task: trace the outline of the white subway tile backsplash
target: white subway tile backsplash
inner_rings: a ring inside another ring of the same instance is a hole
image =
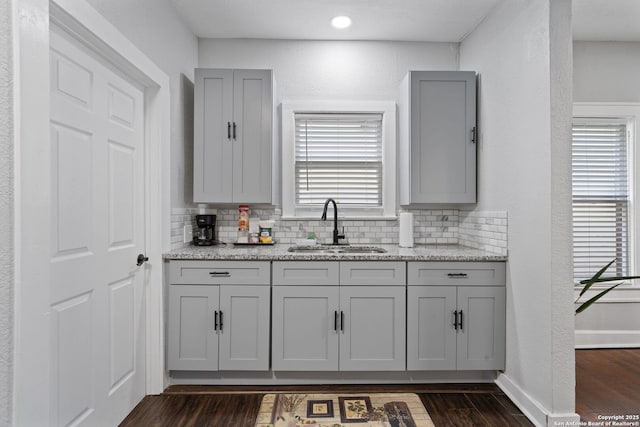
[[[450,209],[410,209],[414,216],[414,242],[419,245],[430,244],[456,244],[485,250],[492,253],[507,255],[507,240],[508,220],[507,211],[469,211]],[[183,247],[183,226],[195,226],[194,215],[202,213],[217,215],[216,235],[219,240],[226,242],[234,242],[237,236],[237,209],[174,208],[171,217],[171,249]],[[274,238],[280,243],[295,244],[296,240],[306,238],[309,232],[314,232],[319,242],[329,242],[332,238],[333,221],[307,220],[281,220],[279,209],[270,209],[259,208],[251,210],[251,216],[262,220],[271,219],[275,221]],[[344,228],[347,239],[352,244],[398,244],[399,221],[359,220],[339,220],[339,229]]]

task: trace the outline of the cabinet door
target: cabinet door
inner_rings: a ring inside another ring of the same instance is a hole
[[[405,324],[406,302],[406,292],[404,287],[387,286],[348,286],[340,288],[340,308],[341,312],[340,339],[340,371],[382,371],[405,370],[406,366],[405,350],[406,334]]]
[[[476,146],[475,141],[476,111],[476,73],[463,71],[443,72],[411,72],[410,148],[411,152],[410,167],[411,203],[476,203]]]
[[[335,286],[277,286],[273,288],[272,331],[272,370],[299,371],[338,371],[338,334],[337,330],[338,298],[339,288]]]
[[[457,370],[495,370],[504,369],[505,347],[505,287],[458,287],[458,309],[461,313],[462,319],[462,328],[458,330],[457,339]]]
[[[235,126],[233,144],[233,202],[260,203],[271,203],[272,197],[271,183],[272,145],[272,122],[273,118],[272,87],[271,70],[234,70],[234,104],[233,125]]]
[[[244,370],[265,371],[269,369],[269,338],[270,288],[266,286],[220,286],[220,302],[219,319],[220,323],[219,340],[219,370]]]
[[[194,163],[193,167],[194,179],[194,202],[210,202],[227,203],[232,202],[232,187],[233,171],[232,167],[233,149],[232,129],[233,117],[233,70],[203,69],[195,69],[194,107]]]
[[[179,285],[170,285],[168,299],[169,303],[168,322],[168,370],[204,370],[213,371],[218,370],[218,336],[215,327],[214,311],[218,310],[219,302],[219,286]]]
[[[456,331],[453,324],[456,307],[456,286],[408,286],[407,344],[407,370],[456,370]]]

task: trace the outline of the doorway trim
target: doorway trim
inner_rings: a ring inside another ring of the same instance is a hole
[[[13,13],[14,75],[15,185],[15,319],[13,419],[15,425],[48,425],[50,410],[50,361],[49,270],[50,240],[47,234],[49,229],[34,226],[50,220],[42,214],[50,212],[51,202],[49,195],[50,168],[49,123],[49,20],[63,27],[92,49],[105,57],[142,85],[145,92],[145,247],[150,261],[145,267],[146,343],[146,394],[158,394],[164,389],[163,278],[162,253],[169,249],[170,235],[169,164],[170,132],[170,94],[169,77],[110,23],[84,0],[15,0]]]

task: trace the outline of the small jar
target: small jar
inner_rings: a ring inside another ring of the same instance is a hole
[[[237,239],[237,243],[245,244],[249,243],[249,233],[247,229],[239,229],[238,232]]]
[[[265,221],[260,221],[260,225],[259,229],[260,235],[259,240],[260,238],[260,243],[266,243],[270,244],[273,243],[273,234],[272,229],[274,225],[274,220],[267,220]]]

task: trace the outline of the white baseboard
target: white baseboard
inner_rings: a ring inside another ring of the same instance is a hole
[[[636,348],[640,347],[640,331],[624,330],[575,330],[575,347],[579,349],[594,348]]]
[[[580,419],[579,415],[574,413],[566,414],[550,414],[546,408],[539,402],[531,397],[519,386],[512,381],[507,375],[503,373],[496,379],[496,383],[502,390],[532,423],[538,427],[546,427],[579,425]]]

